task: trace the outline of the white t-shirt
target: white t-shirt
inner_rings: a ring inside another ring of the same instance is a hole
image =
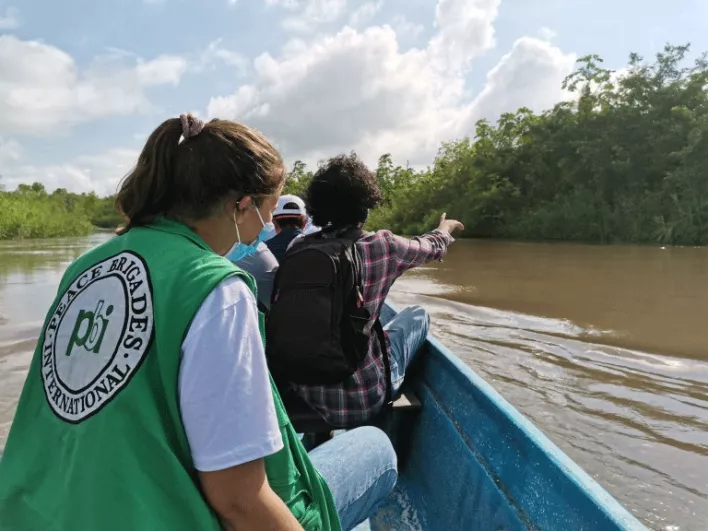
[[[195,468],[204,472],[220,470],[248,462],[278,452],[283,446],[270,387],[266,358],[259,331],[256,301],[246,284],[239,277],[230,277],[219,284],[205,299],[195,316],[182,345],[182,358],[179,377],[179,397],[182,417],[190,447]]]

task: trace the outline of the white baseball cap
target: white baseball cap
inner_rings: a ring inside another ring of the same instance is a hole
[[[290,195],[283,195],[279,198],[276,209],[273,213],[273,217],[286,215],[297,216],[307,216],[304,201],[298,196],[288,194]]]

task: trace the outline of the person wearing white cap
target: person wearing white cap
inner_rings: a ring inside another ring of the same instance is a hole
[[[296,195],[281,196],[273,213],[273,226],[272,235],[266,236],[253,253],[233,262],[252,275],[256,281],[258,289],[258,305],[260,310],[267,314],[271,304],[271,298],[275,277],[281,260],[292,241],[304,235],[318,230],[320,228],[312,226],[306,213],[304,201]]]
[[[301,198],[295,195],[289,194],[280,197],[276,208],[273,213],[273,221],[276,231],[276,235],[266,241],[266,244],[279,263],[280,262],[289,246],[294,239],[305,233],[305,228],[308,222],[305,204]]]

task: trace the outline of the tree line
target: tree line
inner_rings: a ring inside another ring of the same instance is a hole
[[[375,172],[384,196],[383,204],[369,216],[368,229],[387,228],[402,234],[417,234],[434,226],[443,210],[464,222],[465,236],[472,237],[599,242],[624,242],[708,245],[708,61],[706,53],[688,63],[689,45],[666,45],[651,63],[631,53],[627,67],[616,73],[604,68],[597,54],[581,58],[575,71],[563,81],[563,88],[576,96],[538,114],[526,108],[502,115],[495,124],[480,119],[472,137],[442,143],[432,166],[419,170],[394,164],[392,154],[381,155]],[[113,208],[113,197],[99,198],[94,194],[71,194],[61,189],[49,194],[37,183],[11,192],[0,192],[0,238],[50,236],[86,233],[94,226],[113,227],[122,221]],[[302,195],[314,173],[301,161],[296,161],[289,173],[284,192]]]
[[[637,54],[631,54],[627,68],[618,73],[602,68],[602,59],[594,54],[581,58],[575,71],[564,80],[563,87],[577,96],[537,115],[527,108],[502,115],[495,125],[483,120],[477,122],[474,137],[443,143],[431,167],[418,171],[393,164],[390,153],[380,157],[376,173],[385,199],[383,205],[369,216],[370,228],[385,227],[402,234],[415,234],[432,228],[443,210],[465,223],[465,236],[475,237],[598,242],[627,242],[708,245],[708,62],[704,53],[691,64],[684,64],[690,46],[668,46],[650,64]],[[302,193],[312,175],[302,162],[295,162],[286,188],[292,193]]]
[[[114,196],[102,198],[93,193],[74,194],[61,187],[49,193],[41,183],[36,182],[30,185],[20,184],[15,191],[0,190],[0,239],[31,238],[43,238],[84,235],[93,231],[97,228],[115,228],[122,221],[114,207]]]

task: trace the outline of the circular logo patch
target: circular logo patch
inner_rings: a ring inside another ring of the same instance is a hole
[[[54,413],[68,422],[77,423],[98,412],[126,386],[150,348],[154,325],[152,292],[146,265],[137,254],[124,252],[95,265],[78,276],[62,295],[44,331],[42,350],[42,376],[46,397]]]

